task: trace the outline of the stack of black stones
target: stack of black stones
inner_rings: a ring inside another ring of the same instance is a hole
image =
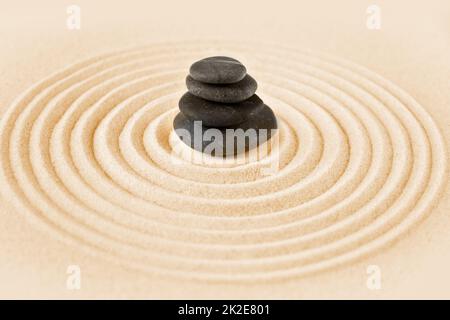
[[[257,88],[257,82],[248,74],[245,66],[235,59],[221,56],[204,58],[191,65],[189,74],[186,79],[186,83],[188,90],[181,98],[179,102],[180,113],[176,116],[173,123],[175,131],[184,143],[201,152],[207,152],[214,156],[225,156],[234,155],[256,147],[270,138],[277,127],[277,122],[273,112],[255,93]],[[211,143],[215,143],[215,148],[210,148]],[[208,131],[213,133],[207,135]]]

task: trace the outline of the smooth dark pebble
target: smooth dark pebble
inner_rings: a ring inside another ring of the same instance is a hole
[[[248,99],[238,103],[221,103],[202,99],[187,92],[182,97],[179,102],[179,109],[186,117],[192,120],[201,120],[204,126],[218,127],[233,126],[245,121],[251,117],[257,112],[264,107],[263,101],[255,94]]]
[[[231,84],[213,84],[203,83],[196,80],[189,76],[186,79],[186,84],[189,92],[198,97],[212,101],[226,103],[234,103],[243,101],[251,97],[257,91],[257,83],[248,73],[241,81]]]
[[[242,80],[245,76],[247,71],[244,65],[237,60],[229,57],[221,56],[215,56],[202,59],[192,64],[189,71],[191,77],[195,80],[206,83],[215,84],[228,84],[235,83]]]
[[[186,117],[181,112],[174,118],[173,125],[175,131],[182,141],[189,146],[197,151],[204,152],[213,141],[206,139],[204,135],[205,131],[211,129],[216,133],[220,132],[222,137],[221,141],[217,143],[219,151],[221,148],[221,154],[211,154],[214,156],[229,156],[244,152],[256,147],[268,140],[272,137],[272,129],[277,129],[277,121],[273,112],[268,106],[264,105],[265,106],[246,121],[236,126],[225,128],[213,128],[205,126],[201,126],[201,135],[196,138],[194,131],[195,125],[194,121]],[[244,133],[249,129],[255,129],[256,133],[260,129],[267,129],[267,136],[251,135],[251,139],[245,139],[245,148],[239,148],[234,142],[230,141],[231,145],[235,148],[227,148],[227,139],[226,130],[229,129],[242,129]],[[202,141],[195,141],[198,137]],[[186,134],[190,136],[186,140]]]

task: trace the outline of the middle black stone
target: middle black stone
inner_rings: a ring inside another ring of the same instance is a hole
[[[186,79],[186,84],[189,92],[198,97],[211,101],[227,103],[233,103],[240,102],[249,98],[257,91],[257,83],[248,73],[243,79],[235,83],[229,84],[214,84],[206,83],[194,80],[189,74]]]
[[[205,100],[187,92],[182,97],[179,102],[179,109],[188,119],[195,121],[202,121],[204,126],[217,127],[223,127],[236,125],[248,120],[249,116],[262,109],[264,105],[263,101],[255,94],[243,101],[236,103],[223,103]]]

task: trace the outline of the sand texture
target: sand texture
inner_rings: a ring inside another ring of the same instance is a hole
[[[119,23],[89,25],[77,32],[54,28],[52,19],[41,29],[53,32],[55,38],[37,45],[40,29],[29,39],[10,36],[5,39],[12,49],[5,51],[2,82],[7,91],[0,117],[0,216],[4,221],[1,279],[8,279],[0,293],[6,297],[57,297],[70,298],[131,297],[164,298],[439,297],[450,297],[449,280],[445,270],[450,266],[448,155],[450,93],[444,79],[450,79],[449,43],[426,37],[430,29],[440,36],[442,25],[425,20],[415,36],[428,44],[424,52],[411,57],[412,43],[396,43],[391,39],[404,39],[408,28],[390,23],[400,7],[385,5],[387,30],[364,38],[365,24],[354,31],[353,48],[331,44],[329,39],[342,39],[351,31],[344,25],[341,36],[317,33],[315,40],[296,41],[294,30],[278,38],[275,31],[261,24],[257,39],[248,33],[234,36],[238,26],[208,34],[196,23],[185,31],[179,21],[153,22],[153,30],[133,10],[120,15],[129,28],[125,30]],[[211,55],[229,55],[241,61],[258,82],[258,94],[278,117],[279,131],[268,155],[238,163],[211,158],[192,160],[193,152],[178,140],[171,127],[179,99],[186,90],[184,80],[192,62]],[[65,287],[67,265],[80,265],[84,287],[74,291]],[[384,288],[374,291],[366,286],[366,266],[381,266]],[[30,21],[18,21],[21,28],[7,34],[30,34]],[[102,4],[80,6],[88,19]],[[65,7],[49,1],[51,9],[34,8],[43,15]],[[153,7],[171,11],[163,5],[135,2],[135,8]],[[376,43],[389,44],[389,49],[377,51]],[[340,9],[351,21],[354,11]],[[431,3],[428,14],[440,16]],[[407,273],[414,274],[415,284],[408,281]],[[199,29],[198,40],[188,34]],[[305,26],[287,14],[288,21]],[[420,70],[409,72],[420,61]],[[117,16],[122,8],[111,8]],[[322,47],[317,39],[328,40]],[[398,65],[397,55],[406,63]],[[210,20],[201,26],[215,25]]]

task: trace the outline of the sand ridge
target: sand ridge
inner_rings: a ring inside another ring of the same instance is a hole
[[[154,45],[144,48],[104,55],[74,65],[45,79],[19,97],[1,121],[1,178],[7,182],[1,189],[2,194],[32,219],[73,244],[140,270],[199,279],[246,281],[294,277],[329,268],[365,255],[397,238],[426,215],[437,199],[445,181],[447,166],[443,141],[433,121],[420,105],[398,87],[367,69],[334,57],[269,46],[262,48],[240,43],[183,43]],[[235,165],[196,165],[180,157],[181,166],[172,162],[171,120],[183,87],[186,66],[197,58],[224,52],[243,60],[259,81],[261,96],[274,110],[280,121],[280,157],[271,155],[269,161],[280,161],[279,172],[268,176],[258,174],[264,162]]]

